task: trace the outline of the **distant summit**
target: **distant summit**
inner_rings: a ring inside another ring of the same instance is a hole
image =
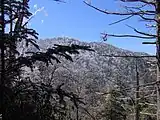
[[[137,56],[145,55],[149,55],[145,53],[134,52],[115,47],[111,45],[105,43],[93,42],[83,42],[76,40],[72,38],[63,37],[57,37],[59,38],[47,39],[37,41],[42,51],[44,51],[48,48],[54,47],[54,44],[69,45],[74,44],[91,46],[91,48],[95,50],[95,52],[87,51],[80,51],[80,54],[76,55],[72,55],[73,59],[73,62],[65,60],[62,57],[58,57],[62,62],[58,64],[56,63],[47,67],[42,62],[37,62],[34,72],[29,72],[29,69],[26,69],[24,76],[28,75],[33,80],[46,82],[46,84],[51,82],[54,88],[62,83],[64,83],[63,89],[74,92],[74,93],[83,98],[83,99],[86,104],[86,108],[92,113],[97,114],[100,110],[104,109],[105,101],[104,97],[102,94],[107,92],[111,89],[121,91],[125,100],[131,97],[134,98],[135,93],[136,81],[136,66],[137,64],[139,76],[140,85],[152,82],[156,80],[156,74],[154,70],[152,73],[150,61],[154,59],[148,58],[124,58],[108,57],[104,55],[120,55],[125,56],[125,55],[129,56],[139,55]],[[152,88],[146,88],[141,89],[141,95],[149,95],[148,89]],[[26,51],[36,51],[36,49],[31,47]],[[82,120],[90,120],[86,115]]]
[[[59,37],[57,38],[50,39],[38,40],[37,42],[42,50],[45,50],[54,46],[54,44],[67,45],[75,44],[80,45],[84,45],[91,46],[91,48],[95,50],[95,52],[83,51],[81,51],[81,54],[77,55],[72,55],[73,57],[74,62],[70,63],[69,61],[63,60],[64,62],[63,63],[69,70],[74,72],[77,71],[77,74],[81,74],[86,71],[86,75],[91,73],[93,74],[90,77],[86,76],[87,78],[94,79],[98,82],[99,81],[98,87],[103,88],[101,87],[106,87],[109,85],[114,85],[116,80],[118,80],[122,82],[128,86],[134,86],[135,82],[135,65],[137,60],[138,68],[138,69],[141,75],[145,74],[145,75],[141,81],[141,83],[145,83],[147,82],[154,81],[155,80],[155,76],[150,74],[149,69],[149,61],[153,60],[151,59],[153,58],[137,58],[139,59],[131,58],[122,58],[108,57],[104,55],[113,55],[132,56],[136,55],[134,56],[149,55],[146,53],[134,52],[127,50],[121,49],[109,44],[97,42],[82,42],[73,38],[63,37]],[[147,73],[147,74],[144,73],[148,72]]]

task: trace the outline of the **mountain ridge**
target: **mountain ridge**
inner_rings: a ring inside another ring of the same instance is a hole
[[[149,55],[149,53],[141,52],[137,52],[122,48],[109,44],[105,42],[100,41],[102,42],[93,42],[95,41],[91,42],[85,41],[81,41],[77,39],[65,37],[55,37],[53,38],[40,39],[36,42],[41,43],[43,43],[45,41],[55,41],[62,44],[66,42],[64,41],[70,42],[68,43],[78,44],[76,43],[80,44],[79,43],[83,44],[87,44],[91,46],[96,45],[107,46],[112,47],[116,49],[118,49],[116,48],[123,50],[121,51],[126,51],[136,53],[140,53],[144,54]]]
[[[57,64],[54,60],[53,62],[54,64],[47,67],[44,63],[38,62],[36,64],[36,68],[33,72],[29,72],[29,75],[33,81],[42,81],[47,84],[52,82],[53,88],[60,84],[64,83],[64,89],[68,91],[72,91],[79,96],[82,97],[87,106],[86,106],[91,113],[96,114],[103,109],[105,102],[105,98],[101,94],[108,92],[110,89],[119,90],[123,93],[123,97],[127,98],[134,97],[135,93],[136,83],[137,76],[136,65],[139,75],[139,79],[140,85],[145,85],[143,84],[154,82],[156,79],[156,71],[151,72],[150,69],[152,68],[150,62],[154,61],[154,58],[131,58],[125,57],[127,58],[106,57],[105,55],[124,55],[132,56],[136,55],[141,56],[150,55],[146,53],[134,52],[115,47],[115,46],[104,43],[90,42],[91,43],[82,42],[78,40],[75,40],[71,38],[63,38],[59,37],[59,38],[48,39],[42,40],[38,40],[37,43],[44,52],[48,48],[54,47],[54,44],[69,45],[73,44],[89,46],[96,52],[85,51],[81,50],[79,54],[75,55],[71,55],[73,59],[73,62],[67,60],[61,57],[57,57],[60,59],[61,63]],[[152,94],[148,92],[146,93],[147,90],[153,88],[142,88],[143,96],[144,95]],[[31,46],[28,50],[35,51]]]
[[[146,78],[148,80],[143,80],[142,84],[143,83],[148,82],[155,81],[155,77],[153,80],[154,75],[150,75],[153,74],[149,72],[150,70],[150,64],[147,63],[150,62],[154,60],[154,58],[137,58],[139,59],[131,58],[127,58],[129,57],[123,58],[108,57],[104,55],[109,55],[136,56],[147,56],[150,54],[139,52],[134,52],[120,48],[118,48],[112,45],[104,43],[91,42],[87,43],[88,42],[82,42],[78,40],[76,40],[72,38],[66,38],[58,37],[58,38],[39,40],[37,42],[41,49],[44,51],[48,48],[50,48],[54,46],[54,44],[69,45],[73,44],[90,46],[96,52],[85,51],[81,51],[79,55],[70,55],[74,58],[73,59],[74,62],[65,61],[67,60],[63,59],[61,65],[68,67],[71,71],[80,71],[78,72],[84,71],[88,72],[92,71],[96,76],[100,77],[104,78],[101,82],[106,81],[105,79],[118,79],[116,78],[117,74],[120,78],[120,76],[124,79],[123,82],[127,77],[127,81],[131,82],[135,81],[135,69],[136,63],[138,66],[138,70],[139,68],[140,73],[147,72],[148,72],[148,74]],[[126,75],[125,77],[123,76]],[[111,77],[114,76],[113,78]],[[103,73],[103,77],[102,76]]]

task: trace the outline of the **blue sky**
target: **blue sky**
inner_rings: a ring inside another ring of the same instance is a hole
[[[126,21],[115,25],[110,26],[109,23],[111,23],[114,21],[118,20],[119,17],[115,17],[101,13],[89,7],[83,3],[83,0],[66,0],[66,3],[60,3],[54,2],[51,0],[30,0],[30,5],[31,11],[35,11],[34,5],[35,7],[36,3],[38,8],[44,7],[44,8],[41,12],[37,13],[35,17],[31,20],[31,27],[35,29],[39,34],[39,38],[51,38],[60,36],[66,36],[78,39],[82,41],[93,42],[102,42],[100,33],[104,32],[113,33],[125,33],[134,34],[133,30],[132,29],[127,27],[126,24],[133,26],[139,29],[145,30],[144,25],[143,27],[143,22],[141,22],[135,18]],[[109,37],[106,43],[108,43],[118,47],[134,51],[146,52],[151,54],[155,54],[155,49],[153,45],[142,45],[143,40],[144,41],[149,41],[147,40],[138,39],[132,38],[117,38]],[[109,10],[117,10],[121,9],[121,4],[117,1],[119,0],[92,0],[92,3],[100,8],[106,9]]]

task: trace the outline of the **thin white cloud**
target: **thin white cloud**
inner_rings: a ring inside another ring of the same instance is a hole
[[[35,3],[33,7],[34,8],[34,12],[33,10],[32,14],[29,19],[26,19],[26,17],[23,21],[23,24],[27,24],[25,25],[30,26],[31,25],[30,20],[37,15],[38,12],[43,12],[44,14],[44,16],[48,16],[48,14],[44,7],[38,7],[37,3],[36,5]],[[44,23],[44,20],[42,18],[41,23]]]
[[[37,9],[38,7],[36,3],[34,6],[34,9]]]
[[[44,21],[45,20],[41,20],[42,25]]]

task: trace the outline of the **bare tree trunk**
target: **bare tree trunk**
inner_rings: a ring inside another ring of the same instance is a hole
[[[156,13],[156,18],[158,22],[157,25],[157,37],[158,35],[156,42],[157,54],[156,52],[157,56],[157,120],[160,120],[160,99],[159,84],[159,76],[160,62],[160,1],[158,0],[157,0],[156,5],[156,11],[157,15]]]
[[[159,83],[159,76],[160,78],[159,73],[159,67],[157,65],[157,120],[160,120],[160,90],[159,92],[160,88],[158,87],[160,87],[158,81]]]
[[[79,108],[77,106],[76,113],[76,120],[79,120]]]
[[[4,42],[4,31],[5,33],[4,29],[5,31],[4,18],[4,2],[5,1],[1,0],[1,7],[0,5],[1,9],[1,21],[0,25],[1,23],[0,38],[0,42],[1,56],[1,62],[0,60],[1,64],[0,77],[0,82],[1,92],[0,93],[1,99],[0,103],[1,101],[0,105],[1,103],[1,108],[2,120],[4,117],[3,118],[4,113],[3,115],[4,109],[4,93],[5,79],[5,57],[4,53],[5,55],[4,51],[5,53]]]
[[[137,57],[136,59],[136,98],[135,102],[136,100],[135,105],[135,120],[139,120],[140,116],[139,107],[139,75],[137,65]]]

